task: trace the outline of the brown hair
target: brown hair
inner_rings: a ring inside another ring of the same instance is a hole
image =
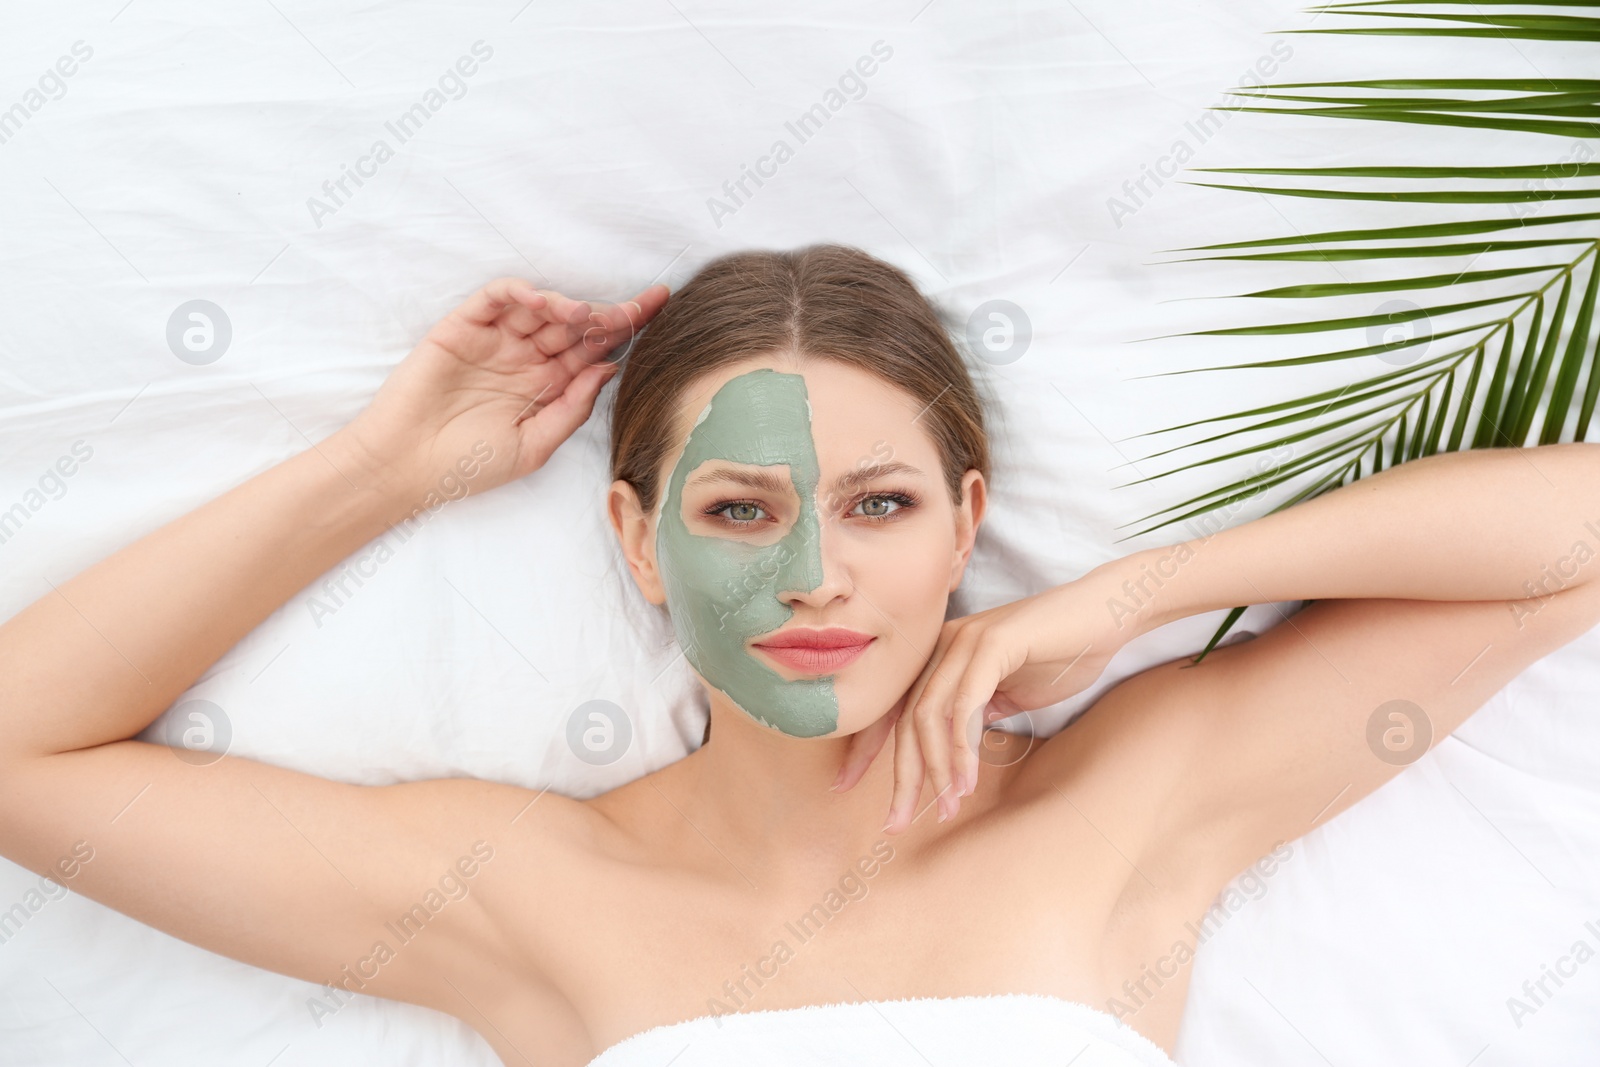
[[[701,376],[742,359],[775,351],[792,351],[806,357],[835,360],[870,372],[926,405],[928,431],[939,452],[951,498],[960,503],[962,478],[969,468],[989,476],[989,447],[982,404],[968,369],[935,309],[903,271],[858,249],[837,245],[817,245],[792,251],[745,251],[724,255],[704,265],[639,335],[625,360],[613,403],[610,436],[612,478],[630,482],[647,513],[656,503],[660,467],[671,450],[676,406],[685,389]]]

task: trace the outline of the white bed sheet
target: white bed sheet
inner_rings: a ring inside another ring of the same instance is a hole
[[[1202,141],[1191,128],[1258,61],[1295,80],[1474,71],[1582,76],[1583,53],[1540,42],[1462,41],[1406,54],[1343,37],[1267,37],[1313,17],[1279,1],[964,5],[938,0],[884,6],[603,3],[572,10],[510,2],[208,5],[186,0],[11,8],[0,43],[0,109],[76,48],[76,70],[0,148],[0,509],[23,501],[61,455],[91,453],[0,546],[0,612],[12,614],[82,567],[320,439],[353,416],[428,325],[486,279],[509,272],[586,297],[617,300],[656,280],[677,286],[717,253],[836,240],[859,245],[906,267],[958,323],[982,300],[1005,297],[1027,310],[1034,337],[1021,359],[989,369],[998,418],[994,507],[959,602],[972,611],[1075,577],[1102,560],[1183,534],[1117,543],[1118,527],[1211,484],[1211,473],[1121,489],[1146,449],[1129,435],[1283,395],[1277,374],[1126,380],[1229,351],[1221,339],[1130,340],[1246,321],[1236,303],[1188,299],[1257,289],[1270,270],[1150,265],[1161,249],[1320,227],[1333,209],[1167,183],[1118,224],[1107,201],[1183,140],[1199,165],[1373,162],[1372,130],[1240,115]],[[1526,671],[1460,731],[1378,793],[1294,841],[1291,856],[1202,947],[1177,1055],[1184,1064],[1580,1064],[1600,1049],[1600,962],[1585,967],[1520,1026],[1505,1003],[1581,938],[1600,948],[1599,634],[1592,633]],[[221,660],[190,692],[223,708],[236,754],[365,784],[464,773],[587,797],[682,757],[699,742],[704,710],[666,631],[627,582],[601,515],[605,434],[596,418],[543,471],[498,492],[450,504],[382,561],[330,613],[317,585],[293,599]],[[306,1006],[317,987],[217,957],[72,894],[42,906],[0,946],[0,1064],[495,1064],[487,1045],[456,1019],[365,997],[318,1026]],[[1170,625],[1125,649],[1095,688],[1036,718],[1046,735],[1124,676],[1200,647],[1220,613]],[[590,699],[625,709],[636,743],[607,767],[577,760],[564,739],[569,714]],[[173,310],[196,298],[220,305],[232,326],[228,351],[206,366],[179,361],[165,339]],[[1421,127],[1390,145],[1389,162],[1427,162],[1460,149],[1521,162],[1547,144]],[[786,129],[880,41],[892,54],[804,145]],[[795,155],[732,212],[707,205],[783,137]],[[403,145],[388,127],[466,56],[475,67]],[[27,899],[38,876],[0,860],[0,910]],[[371,175],[336,203],[322,188],[359,164]],[[1270,628],[1277,609],[1256,606],[1240,632]]]

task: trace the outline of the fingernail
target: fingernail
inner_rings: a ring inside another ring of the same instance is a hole
[[[844,778],[844,770],[842,767],[830,786],[830,790],[837,790]]]
[[[937,821],[941,823],[947,819],[948,815],[942,799],[939,806],[940,810]]]
[[[986,719],[989,721],[993,721],[1001,718],[1003,713],[998,710],[989,710],[986,715]]]
[[[887,832],[895,820],[892,811],[879,833]]]

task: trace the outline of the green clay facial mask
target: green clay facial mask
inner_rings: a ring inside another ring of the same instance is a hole
[[[763,368],[735,377],[722,386],[702,412],[671,475],[658,521],[656,547],[668,605],[677,640],[697,672],[753,719],[794,737],[814,737],[831,733],[838,725],[838,707],[832,676],[787,681],[746,649],[746,642],[784,626],[794,610],[777,598],[780,592],[813,590],[821,584],[820,523],[816,505],[819,466],[811,431],[810,409],[804,377]],[[685,482],[703,463],[718,460],[768,467],[787,467],[800,506],[794,524],[772,545],[690,532],[683,521],[682,500]]]

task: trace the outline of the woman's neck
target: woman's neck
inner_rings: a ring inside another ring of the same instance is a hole
[[[830,790],[853,738],[794,738],[758,723],[735,709],[722,709],[713,704],[711,740],[682,762],[685,782],[684,814],[723,849],[734,849],[745,858],[735,866],[751,865],[779,883],[842,869],[871,854],[873,843],[889,838],[882,831],[893,789],[893,734],[857,784],[845,793]],[[922,826],[935,818],[918,818],[911,830],[892,839],[897,848],[926,836]],[[916,810],[924,811],[933,791],[925,784]]]

